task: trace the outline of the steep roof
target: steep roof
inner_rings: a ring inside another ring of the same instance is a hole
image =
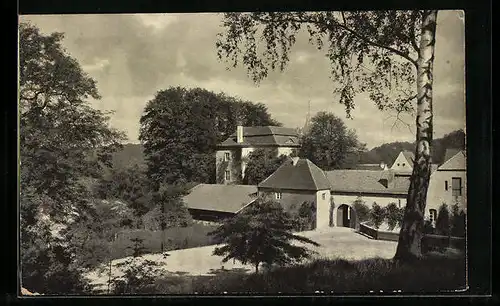
[[[294,190],[309,190],[313,191],[330,189],[330,184],[323,170],[322,170],[313,163],[307,159],[302,159],[295,158],[291,159],[288,159],[272,174],[258,185],[259,188],[285,189]]]
[[[359,164],[354,166],[354,170],[375,170],[373,171],[381,170],[381,168],[380,164]]]
[[[234,213],[238,212],[243,207],[253,201],[257,195],[257,186],[253,185],[232,185],[210,184],[199,184],[189,191],[191,192],[183,198],[185,204],[187,208],[214,211]]]
[[[384,194],[398,194],[403,195],[407,193],[410,183],[409,176],[397,176],[392,170],[380,170],[376,171],[366,170],[332,170],[325,173],[331,185],[331,191],[336,192],[371,193]],[[390,181],[387,187],[383,184],[382,179],[386,179]]]
[[[449,158],[445,158],[445,162],[437,169],[439,170],[465,170],[466,168],[466,160],[465,151],[461,150],[447,149],[446,154]]]
[[[401,152],[406,159],[408,161],[409,165],[413,165],[414,159],[415,161],[415,156],[413,152],[406,150],[405,150]]]
[[[445,156],[442,163],[443,164],[445,163],[460,152],[461,151],[460,149],[448,148],[445,151]]]
[[[226,140],[218,145],[219,147],[246,146],[284,146],[299,147],[299,137],[297,131],[291,128],[272,126],[255,126],[251,127],[243,127],[243,143],[236,143],[236,133],[231,134]]]

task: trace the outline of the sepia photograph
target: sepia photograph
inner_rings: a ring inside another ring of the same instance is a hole
[[[467,193],[465,15],[463,10],[382,10],[374,11],[333,11],[19,15],[18,35],[19,213],[19,296],[248,295],[287,295],[444,294],[464,292],[469,289],[467,265]]]

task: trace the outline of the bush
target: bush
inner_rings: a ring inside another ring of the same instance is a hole
[[[439,209],[438,215],[436,221],[436,226],[435,226],[437,234],[446,236],[450,235],[450,217],[447,205],[446,204],[442,204]]]
[[[392,203],[390,203],[385,209],[386,213],[386,217],[389,230],[393,230],[401,221],[401,217],[400,210],[397,205],[398,204]]]
[[[373,225],[377,230],[386,218],[386,214],[385,209],[381,207],[376,203],[374,202],[372,206],[372,208],[370,212],[371,221],[373,222]]]
[[[423,234],[435,234],[435,230],[433,225],[431,221],[428,219],[426,219],[425,221],[424,219]]]
[[[370,218],[370,209],[365,203],[360,196],[353,203],[353,207],[355,211],[357,218],[358,221],[361,222],[368,221]]]
[[[452,207],[451,224],[451,235],[457,237],[465,237],[466,227],[466,216],[464,211],[459,208],[458,204],[454,204]]]

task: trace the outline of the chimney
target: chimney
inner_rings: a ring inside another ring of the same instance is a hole
[[[243,143],[243,127],[240,121],[237,126],[236,134],[237,138],[237,143]]]

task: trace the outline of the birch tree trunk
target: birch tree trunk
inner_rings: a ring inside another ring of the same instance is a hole
[[[433,68],[435,41],[437,10],[431,10],[423,12],[417,71],[417,95],[416,138],[417,142],[415,158],[411,180],[403,222],[399,238],[395,259],[402,260],[408,260],[417,259],[422,256],[421,250],[422,228],[423,230],[427,193],[431,170],[431,148],[433,133],[432,93],[433,79]]]

